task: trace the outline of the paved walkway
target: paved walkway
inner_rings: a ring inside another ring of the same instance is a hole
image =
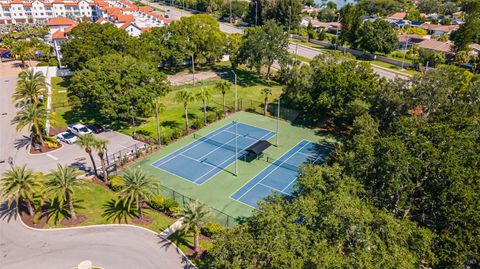
[[[0,219],[0,269],[23,269],[27,268],[46,269],[61,269],[72,268],[84,260],[91,260],[95,265],[108,269],[131,269],[135,268],[148,269],[160,269],[189,268],[186,258],[176,246],[168,240],[161,238],[151,231],[142,228],[123,225],[108,225],[60,229],[36,230],[27,227],[17,218],[15,213],[9,215],[0,209],[3,214]]]

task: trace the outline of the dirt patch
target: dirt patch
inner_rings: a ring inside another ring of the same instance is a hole
[[[34,223],[34,218],[30,216],[30,215],[23,211],[20,211],[20,217],[21,219],[27,226],[35,228],[44,228],[46,225],[48,219],[46,216],[42,216],[40,219],[35,222]]]
[[[31,145],[29,150],[30,154],[38,154],[47,153],[53,151],[62,147],[63,146],[60,142],[59,147],[55,148],[50,148],[46,146],[41,146],[37,149],[34,149],[36,148],[32,146]]]
[[[132,218],[132,223],[136,224],[137,225],[149,225],[153,223],[153,220],[151,218],[147,216],[143,216],[140,220],[140,218]]]
[[[82,215],[76,215],[78,216],[74,219],[70,218],[65,218],[60,221],[60,224],[65,226],[72,227],[70,226],[75,226],[79,224],[84,222],[87,218],[86,216]]]
[[[55,136],[59,134],[60,133],[65,132],[67,129],[67,127],[51,126],[49,131],[49,135],[51,136]]]
[[[190,73],[186,74],[167,75],[168,79],[173,86],[184,85],[193,83],[193,75]],[[201,72],[195,73],[195,81],[200,81],[220,78],[220,77],[217,73],[210,71],[203,71],[205,72]]]

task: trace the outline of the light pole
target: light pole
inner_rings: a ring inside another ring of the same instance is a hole
[[[337,26],[336,33],[335,46],[335,50],[337,50],[338,39],[340,24],[339,26],[340,20],[340,13],[337,13],[338,17],[337,15]]]
[[[234,74],[235,79],[234,77],[235,84],[234,91],[234,110],[236,113],[238,109],[237,96],[237,75],[235,71],[233,70],[230,71]]]
[[[277,100],[278,104],[277,105],[277,117],[276,134],[276,145],[278,148],[279,142],[279,126],[280,110],[280,96]]]
[[[128,107],[130,108],[132,120],[133,133],[133,137],[137,136],[136,135],[135,124],[133,111],[134,107],[132,106]]]
[[[407,35],[406,43],[405,46],[404,50],[404,54],[402,62],[401,68],[402,72],[404,69],[404,65],[406,57],[407,49],[408,48],[409,36]]]
[[[289,18],[288,33],[289,38],[290,36],[291,24],[292,16],[292,12],[293,0],[291,0],[290,3],[290,9]]]

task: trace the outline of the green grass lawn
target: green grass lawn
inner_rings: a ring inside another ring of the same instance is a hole
[[[408,75],[415,75],[419,73],[418,71],[411,69],[407,69],[401,70],[401,67],[387,63],[381,61],[375,60],[363,60],[363,62],[367,62],[373,65],[375,65],[389,69],[398,73],[400,73]]]
[[[86,221],[80,224],[82,226],[101,224],[106,224],[119,223],[119,222],[112,219],[108,219],[108,217],[104,215],[108,206],[109,202],[118,198],[117,194],[109,191],[99,185],[91,183],[93,184],[86,184],[84,189],[77,191],[75,197],[75,206],[77,215],[83,215],[87,217]],[[163,214],[149,209],[145,209],[144,214],[153,219],[153,224],[142,226],[156,232],[162,231],[171,225],[175,220],[170,218]],[[55,222],[53,218],[49,218],[48,227],[55,228],[64,227],[59,221]],[[132,224],[131,219],[127,218],[127,223]],[[60,212],[59,219],[63,218],[64,215]],[[121,223],[126,223],[123,220]]]
[[[189,248],[193,249],[194,244],[193,235],[192,233],[185,233],[184,231],[180,230],[171,235],[168,239],[170,240],[185,253],[187,253],[187,249]],[[210,241],[202,240],[202,236],[200,242],[200,247],[205,250],[210,250],[213,245],[214,244]]]
[[[52,107],[54,112],[52,120],[54,125],[63,127],[68,125],[67,121],[64,116],[66,112],[70,110],[70,106],[68,104],[67,88],[70,82],[70,78],[57,77],[53,77],[51,81],[52,91]]]

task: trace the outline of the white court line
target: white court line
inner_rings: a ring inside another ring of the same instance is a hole
[[[296,182],[296,181],[298,178],[298,176],[294,178],[295,179],[291,181],[282,191],[283,192],[290,186],[295,182]]]
[[[203,164],[203,162],[201,162],[198,160],[194,158],[188,156],[186,155],[180,154],[176,156],[181,156],[189,159]],[[211,167],[216,167],[208,163],[204,163],[207,165]]]
[[[238,155],[234,155],[218,165],[218,167],[216,167],[213,169],[212,169],[205,174],[201,177],[194,181],[196,182],[198,181],[206,175],[211,172],[216,168],[220,169],[219,170],[218,172],[210,176],[210,178],[214,176],[220,172],[221,171],[225,169],[226,168],[220,168],[222,164],[223,164],[228,161],[233,157],[234,159],[238,157]],[[268,133],[261,138],[263,138],[267,136],[268,134],[269,136],[271,132],[272,133],[271,131],[270,133]],[[251,145],[253,144],[251,144],[247,146],[247,148]]]
[[[308,142],[286,159],[284,160],[271,171],[266,175],[258,182],[251,188],[241,196],[237,199],[240,199],[247,193],[252,189],[258,184],[262,182],[264,179],[275,171],[280,167],[280,165],[284,163],[291,158],[299,151],[311,142],[307,141]],[[284,155],[290,152],[288,150]],[[301,143],[300,141],[297,145]],[[266,170],[268,168],[267,166]],[[271,164],[274,165],[276,164]]]
[[[281,190],[278,189],[270,186],[268,185],[262,184],[264,183],[259,182],[258,185],[261,185],[275,191],[279,192],[288,196],[289,194],[286,193]]]
[[[323,157],[323,154],[319,154],[316,158],[311,164],[314,164],[318,161],[317,160]],[[282,191],[284,191],[298,179],[298,175],[292,182],[285,187]],[[304,153],[298,152],[296,152],[302,154]],[[304,155],[309,156],[309,155],[304,154]]]
[[[47,156],[56,161],[60,160],[56,157],[52,155],[47,153],[46,156]]]

